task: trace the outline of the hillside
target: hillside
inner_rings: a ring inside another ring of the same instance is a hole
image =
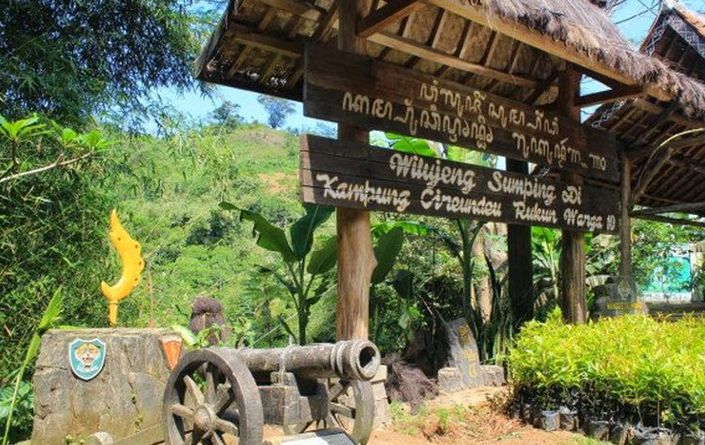
[[[298,137],[261,126],[246,126],[233,130],[207,130],[166,139],[142,138],[128,140],[110,155],[118,173],[106,181],[125,194],[115,196],[116,205],[137,239],[141,241],[147,263],[143,283],[123,307],[129,323],[135,326],[185,324],[192,299],[199,295],[213,296],[224,303],[227,318],[242,335],[275,331],[262,342],[267,344],[283,337],[276,316],[290,317],[287,299],[280,286],[269,277],[256,273],[258,266],[276,264],[277,258],[255,245],[250,223],[240,221],[237,214],[219,209],[219,203],[226,201],[245,209],[258,211],[274,224],[283,227],[303,213],[297,197]]]

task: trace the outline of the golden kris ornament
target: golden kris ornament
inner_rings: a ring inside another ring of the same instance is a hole
[[[141,256],[141,247],[139,243],[132,238],[119,221],[117,211],[113,209],[111,215],[109,238],[120,256],[122,267],[122,273],[120,279],[115,285],[111,286],[104,282],[101,282],[101,290],[107,301],[109,306],[108,320],[111,327],[117,326],[118,304],[122,299],[126,298],[139,283],[141,273],[144,268],[144,262]]]

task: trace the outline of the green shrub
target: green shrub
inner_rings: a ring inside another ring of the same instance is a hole
[[[643,423],[649,426],[662,426],[696,429],[704,429],[705,422],[705,323],[702,319],[688,318],[675,322],[664,322],[641,316],[625,316],[580,326],[563,324],[559,317],[552,317],[545,323],[531,322],[525,326],[509,353],[508,362],[517,401],[530,403],[546,409],[553,409],[563,405],[573,407],[590,416],[605,419],[617,419]]]

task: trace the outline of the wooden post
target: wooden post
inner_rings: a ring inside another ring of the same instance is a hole
[[[561,305],[564,321],[580,325],[586,321],[586,313],[585,282],[586,278],[585,263],[584,233],[563,229],[562,234],[562,249],[560,261],[561,275]],[[580,83],[581,75],[569,62],[565,71],[560,73],[558,105],[561,114],[580,123],[580,108],[575,105],[580,92]],[[582,185],[583,181],[579,173],[562,173],[562,179],[567,183],[575,185]]]
[[[371,238],[370,215],[368,211],[353,209],[338,208],[336,213],[337,219],[338,253],[338,295],[336,317],[336,336],[337,340],[350,339],[366,339],[368,335],[369,313],[369,295],[371,276],[376,264]],[[369,0],[338,0],[339,18],[338,49],[357,54],[366,54],[366,40],[355,35],[358,20],[368,13],[370,6]],[[338,128],[338,139],[368,143],[368,132],[356,126],[340,124]]]
[[[631,221],[629,213],[631,209],[631,161],[623,149],[620,150],[621,170],[621,204],[620,227],[620,274],[623,279],[631,279],[632,275],[631,248]]]
[[[518,326],[532,318],[534,305],[533,288],[532,252],[531,237],[531,226],[510,225],[508,227],[508,259],[509,281],[509,292],[514,320],[514,325]],[[506,163],[506,171],[528,174],[528,163],[507,158]]]

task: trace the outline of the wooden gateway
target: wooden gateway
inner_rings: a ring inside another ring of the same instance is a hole
[[[624,273],[629,273],[629,210],[644,190],[632,191],[631,164],[637,153],[649,153],[661,142],[655,129],[633,133],[631,138],[614,131],[630,118],[615,113],[581,124],[581,109],[600,104],[629,104],[663,121],[701,126],[705,101],[705,86],[649,55],[633,50],[611,21],[607,10],[615,1],[577,0],[233,0],[196,64],[198,79],[304,102],[305,115],[339,123],[338,141],[306,135],[302,140],[301,169],[302,200],[336,206],[339,243],[337,334],[340,339],[367,337],[369,282],[375,263],[370,236],[369,210],[409,213],[508,222],[510,295],[515,308],[531,305],[530,224],[562,228],[562,305],[566,319],[577,323],[585,320],[585,278],[584,231],[621,233]],[[384,130],[506,157],[506,171],[411,155],[368,146],[368,131]],[[580,81],[588,76],[607,86],[605,91],[581,95]]]

